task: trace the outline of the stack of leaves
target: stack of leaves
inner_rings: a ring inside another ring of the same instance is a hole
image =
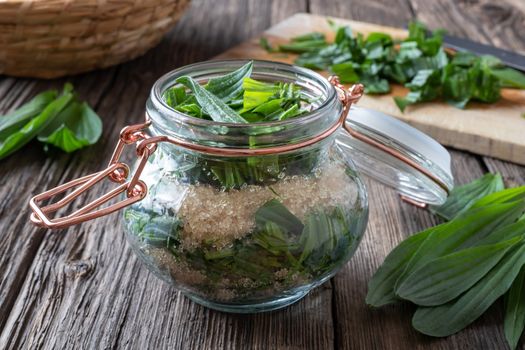
[[[163,94],[163,98],[167,105],[177,111],[193,117],[222,122],[244,124],[262,122],[282,121],[303,115],[312,103],[298,85],[288,82],[263,82],[251,78],[254,63],[250,61],[238,69],[222,76],[212,78],[202,85],[189,76],[183,76],[176,79],[177,84],[167,89]],[[284,169],[290,174],[309,174],[317,161],[316,149],[300,155],[291,154],[230,158],[213,158],[195,157],[195,166],[186,168],[184,177],[193,181],[222,187],[226,189],[239,188],[246,184],[266,184],[277,180]],[[262,127],[256,133],[270,133],[276,129],[270,127]],[[256,138],[250,138],[250,147],[257,148]]]
[[[349,26],[339,27],[330,22],[331,27],[336,30],[335,43],[328,43],[322,33],[313,33],[293,38],[290,43],[274,49],[269,45],[266,39],[262,39],[261,46],[272,52],[278,51],[302,54],[296,60],[296,64],[314,69],[328,70],[339,76],[341,81],[345,83],[359,82],[365,84],[365,92],[371,94],[382,94],[390,92],[390,82],[402,84],[411,91],[404,97],[395,97],[396,104],[402,111],[410,104],[441,99],[458,108],[464,108],[470,100],[491,103],[499,100],[501,87],[525,89],[525,75],[513,69],[504,67],[499,59],[492,56],[477,56],[468,52],[458,52],[455,56],[445,52],[442,46],[442,31],[429,32],[425,26],[418,22],[409,23],[409,37],[402,41],[396,41],[388,34],[376,32],[365,37],[360,34],[354,36]]]
[[[176,257],[177,261],[202,272],[208,277],[203,288],[207,291],[223,288],[226,283],[238,284],[238,291],[250,293],[273,286],[278,281],[289,287],[297,283],[297,275],[308,279],[324,275],[343,263],[356,246],[359,240],[352,233],[352,223],[343,209],[337,207],[325,211],[321,209],[310,212],[303,221],[293,214],[275,197],[262,205],[255,213],[256,226],[253,232],[241,239],[236,240],[232,245],[221,249],[214,248],[212,243],[188,249],[180,243],[181,232],[184,228],[184,223],[169,214],[162,215],[127,208],[124,216],[130,232],[134,232],[142,242],[152,246],[166,248]],[[246,283],[246,277],[257,282],[253,285]],[[278,277],[279,271],[286,272],[285,276]]]
[[[35,138],[47,145],[52,145],[67,152],[71,152],[86,146],[91,145],[98,141],[102,130],[102,124],[100,119],[94,111],[84,102],[79,101],[73,90],[72,85],[66,84],[61,94],[56,91],[47,91],[39,94],[30,101],[11,113],[0,117],[0,159],[4,158],[21,148]]]
[[[201,85],[190,76],[179,77],[176,82],[180,84],[172,87],[165,91],[163,97],[166,103],[172,108],[183,113],[194,117],[228,123],[247,123],[275,121],[280,121],[296,117],[307,111],[301,105],[310,102],[304,95],[299,87],[292,83],[277,82],[273,83],[258,81],[250,78],[254,62],[250,62],[232,72],[222,76],[210,79],[205,85]]]
[[[369,305],[378,307],[402,300],[407,300],[419,306],[412,319],[412,326],[423,334],[439,337],[448,336],[461,330],[479,317],[501,296],[506,295],[505,335],[511,347],[515,348],[525,325],[525,294],[524,290],[525,266],[525,186],[503,190],[501,177],[497,175],[487,175],[470,184],[456,188],[443,207],[432,209],[450,221],[416,234],[401,242],[386,258],[370,282],[366,301]],[[457,215],[452,217],[453,210]]]

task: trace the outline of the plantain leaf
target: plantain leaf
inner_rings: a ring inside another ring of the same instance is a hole
[[[525,74],[522,73],[514,69],[510,68],[501,68],[499,69],[491,69],[490,73],[498,78],[501,82],[504,87],[516,88],[521,89],[525,89]]]
[[[505,203],[513,201],[525,199],[525,185],[520,187],[512,188],[503,190],[486,196],[482,198],[473,204],[471,208],[477,208],[497,203]]]
[[[430,211],[446,220],[450,220],[468,210],[475,202],[489,194],[503,190],[504,188],[503,180],[499,174],[486,173],[484,176],[465,185],[454,187],[446,201],[442,206],[430,206]]]
[[[26,122],[35,117],[43,111],[43,109],[57,97],[57,91],[52,90],[41,93],[37,95],[28,102],[7,115],[0,116],[0,140],[4,140],[11,134],[20,129]]]
[[[272,199],[267,202],[256,211],[255,216],[255,220],[258,227],[262,229],[267,222],[271,222],[275,224],[280,228],[286,232],[289,232],[293,234],[300,235],[303,230],[304,226],[301,221],[284,206],[281,202],[276,199]]]
[[[467,211],[466,213],[451,221],[440,229],[433,232],[420,246],[406,265],[404,271],[398,279],[396,286],[400,286],[407,277],[413,272],[430,261],[436,258],[453,252],[458,249],[469,247],[483,239],[499,227],[503,227],[516,221],[522,214],[525,207],[525,201],[510,202],[512,203],[496,204]]]
[[[515,349],[523,332],[525,325],[525,269],[523,266],[522,268],[505,297],[505,306],[504,329],[505,336],[511,349]]]
[[[519,244],[510,250],[494,268],[465,293],[455,300],[437,307],[422,307],[418,308],[413,317],[412,324],[415,329],[424,334],[437,337],[444,337],[455,333],[467,326],[479,317],[497,299],[508,290],[525,263],[525,244]]]
[[[184,101],[187,99],[186,89],[182,86],[175,86],[166,90],[163,94],[163,98],[167,105],[173,108],[174,108],[179,105]]]
[[[412,273],[396,288],[397,296],[421,306],[431,306],[440,305],[450,301],[466,291],[492,269],[510,248],[522,240],[522,237],[515,237],[509,240],[489,245],[477,246],[442,256],[428,262]]]
[[[220,98],[224,102],[228,102],[237,97],[243,88],[243,79],[250,76],[252,72],[253,66],[253,61],[251,61],[246,64],[238,69],[232,72],[222,76],[215,78],[210,79],[206,85],[205,84],[205,89],[209,91],[212,94]]]
[[[403,241],[388,254],[383,263],[374,274],[368,285],[368,290],[366,298],[366,303],[371,306],[377,307],[392,303],[399,299],[395,294],[394,289],[396,282],[403,272],[406,265],[421,245],[428,237],[432,232],[448,224],[447,223],[431,228],[411,236]]]
[[[485,236],[495,227],[500,224],[509,224],[518,216],[521,208],[518,202],[509,204],[497,204],[468,211],[452,221],[436,226],[409,237],[392,250],[373,276],[368,285],[368,292],[366,298],[366,304],[377,307],[392,303],[400,299],[395,294],[395,284],[401,284],[403,279],[411,273],[411,269],[417,268],[423,264],[442,255],[453,252],[456,245],[468,237],[477,234]],[[449,241],[439,242],[445,239],[449,236]],[[512,210],[511,214],[505,212]],[[453,242],[457,238],[459,242]]]
[[[16,151],[29,142],[50,124],[69,103],[74,97],[69,88],[62,93],[62,95],[47,105],[42,111],[42,112],[35,117],[24,124],[22,128],[10,134],[5,139],[0,141],[0,159],[4,158]]]
[[[266,102],[280,91],[280,87],[275,84],[271,84],[259,81],[249,78],[245,78],[243,81],[244,97],[243,106],[243,110],[250,110],[261,105]]]
[[[176,79],[176,82],[185,86],[192,91],[199,104],[206,113],[216,122],[239,123],[246,123],[248,122],[244,119],[218,97],[208,91],[189,76],[183,76]]]
[[[101,135],[102,131],[102,122],[98,116],[85,102],[81,103],[77,101],[72,101],[60,114],[56,119],[60,121],[60,125],[53,125],[50,132],[45,130],[38,135],[38,140],[45,143],[51,144],[67,152],[72,152],[79,149],[97,142]]]

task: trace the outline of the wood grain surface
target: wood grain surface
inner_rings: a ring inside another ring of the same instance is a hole
[[[30,196],[70,179],[96,171],[105,165],[115,144],[119,128],[141,119],[149,89],[158,76],[179,66],[210,58],[252,37],[297,12],[309,12],[402,27],[409,18],[419,18],[433,27],[446,27],[450,32],[515,50],[525,50],[523,25],[525,11],[521,0],[492,2],[485,1],[341,0],[332,1],[316,0],[194,0],[190,10],[159,46],[142,57],[118,67],[61,80],[47,81],[0,77],[0,114],[13,109],[38,92],[50,88],[60,88],[65,81],[71,81],[83,99],[87,100],[103,118],[104,132],[100,141],[94,146],[72,154],[46,154],[37,142],[3,161],[0,170],[0,349],[506,349],[503,334],[501,305],[497,305],[467,329],[452,337],[436,339],[419,335],[409,326],[412,309],[407,303],[371,311],[364,303],[367,281],[389,251],[406,236],[436,223],[432,215],[400,202],[394,192],[367,179],[371,211],[368,229],[356,255],[336,277],[315,290],[297,304],[280,311],[254,315],[230,315],[206,309],[190,301],[149,273],[134,256],[125,242],[120,226],[120,215],[113,215],[62,231],[47,231],[35,228],[28,223],[27,201]],[[488,171],[500,171],[508,185],[525,184],[525,168],[503,161],[451,150],[456,183],[464,183]],[[109,189],[109,185],[103,184],[87,196],[92,199]]]

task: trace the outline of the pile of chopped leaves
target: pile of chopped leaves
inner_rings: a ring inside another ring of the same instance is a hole
[[[525,75],[513,69],[504,67],[500,60],[492,56],[477,56],[469,52],[448,53],[442,46],[443,30],[429,32],[425,26],[418,22],[410,22],[408,38],[402,41],[396,40],[386,33],[374,32],[365,37],[361,34],[354,35],[348,26],[338,27],[331,21],[330,26],[336,31],[334,43],[328,43],[323,33],[311,33],[293,38],[290,43],[272,49],[265,37],[261,41],[261,46],[270,51],[300,53],[295,63],[311,69],[326,70],[338,75],[342,83],[354,83],[359,82],[365,85],[365,92],[369,94],[385,94],[390,92],[392,83],[401,84],[410,90],[405,97],[395,97],[396,104],[403,112],[408,105],[426,101],[443,100],[457,108],[463,108],[471,101],[494,103],[500,99],[500,91],[502,87],[525,89]]]
[[[194,117],[222,122],[237,123],[247,123],[275,121],[280,121],[296,117],[306,112],[302,105],[310,102],[308,98],[302,93],[300,87],[292,83],[278,82],[274,83],[260,81],[250,78],[254,63],[250,61],[239,69],[222,76],[210,79],[205,85],[201,85],[190,76],[179,77],[176,81],[179,85],[170,88],[164,92],[163,98],[170,107],[180,112]]]
[[[312,103],[301,87],[293,83],[260,81],[251,78],[254,62],[250,61],[241,67],[224,75],[210,79],[202,85],[190,76],[182,76],[176,79],[176,84],[163,92],[163,100],[170,108],[193,117],[220,122],[244,124],[262,122],[282,121],[301,116],[311,108]],[[248,184],[267,184],[277,181],[284,168],[289,175],[310,173],[316,166],[320,149],[315,148],[299,155],[293,153],[277,155],[229,158],[199,156],[194,159],[196,166],[188,168],[184,175],[191,182],[208,184],[226,189],[240,188]],[[250,147],[254,148],[258,147],[255,138],[250,138]],[[274,129],[267,128],[263,132],[271,133]]]

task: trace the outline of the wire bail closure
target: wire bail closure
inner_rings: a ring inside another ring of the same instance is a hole
[[[147,185],[139,178],[148,160],[155,151],[159,142],[168,142],[197,152],[226,157],[267,155],[288,152],[312,145],[328,137],[338,130],[340,126],[348,128],[345,124],[351,105],[359,100],[363,94],[364,88],[362,84],[355,84],[347,91],[336,76],[332,76],[327,79],[335,88],[343,106],[343,110],[337,122],[328,129],[312,138],[293,144],[262,148],[249,149],[239,148],[224,148],[195,144],[178,137],[158,136],[151,137],[145,131],[151,124],[148,114],[144,123],[127,126],[121,130],[119,139],[108,165],[104,170],[71,181],[32,197],[29,202],[32,213],[30,219],[35,225],[52,229],[61,229],[103,216],[107,215],[139,201],[147,195]],[[63,217],[51,218],[48,215],[57,211],[65,206],[106,178],[119,185],[112,190],[72,213]],[[125,147],[136,143],[137,165],[134,173],[128,181],[130,173],[130,167],[119,160]],[[40,203],[76,187],[78,187],[55,203],[40,207]],[[96,209],[125,191],[126,198],[116,203],[103,208]]]

